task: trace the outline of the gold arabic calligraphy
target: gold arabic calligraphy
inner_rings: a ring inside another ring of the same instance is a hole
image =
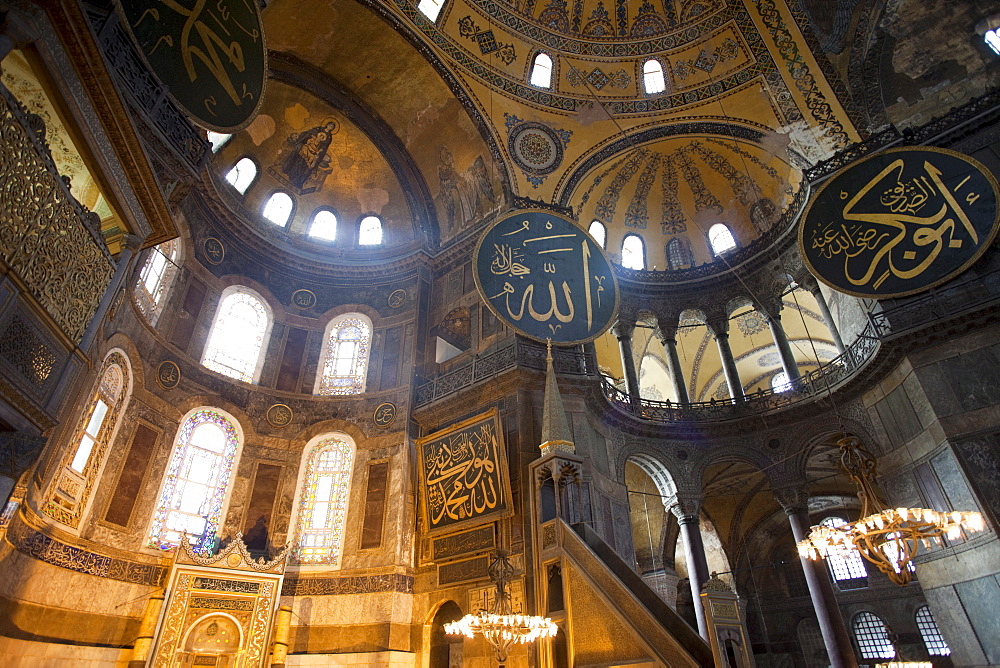
[[[441,526],[482,515],[497,508],[502,504],[501,491],[499,446],[495,426],[491,421],[424,445],[425,483],[427,494],[429,520],[431,527]]]
[[[568,265],[568,271],[581,271],[584,286],[583,305],[586,314],[588,334],[593,329],[595,304],[600,309],[606,275],[590,273],[591,250],[585,233],[545,234],[554,228],[550,220],[543,225],[544,232],[537,236],[532,236],[531,221],[523,220],[518,228],[500,235],[504,237],[525,236],[503,243],[494,243],[490,270],[493,275],[506,277],[500,292],[490,296],[491,301],[503,297],[503,305],[509,318],[515,322],[520,322],[526,314],[535,321],[547,324],[553,334],[563,325],[550,322],[553,318],[559,323],[570,323],[575,319],[577,306],[573,291],[568,281],[564,280],[557,286],[557,281],[547,279],[543,274],[557,274],[558,264]],[[532,269],[523,261],[529,253],[534,257],[543,256],[552,258],[541,263],[541,277],[536,284],[533,279],[524,280],[532,275]],[[536,293],[548,293],[548,308],[539,310],[535,305]],[[538,246],[528,246],[540,242],[549,242]]]
[[[811,248],[827,261],[843,256],[843,276],[854,286],[870,285],[876,291],[891,275],[903,280],[914,279],[930,267],[945,248],[961,249],[966,242],[976,245],[980,243],[979,235],[959,201],[963,199],[968,205],[973,203],[981,196],[970,189],[962,190],[971,176],[964,179],[951,189],[944,184],[941,171],[927,159],[923,162],[921,175],[903,181],[904,161],[901,157],[891,163],[848,200],[840,213],[844,221],[833,221],[812,231]],[[877,199],[883,210],[879,212],[869,210],[871,198],[864,202],[865,198],[883,182],[889,182]],[[841,192],[841,199],[848,199],[849,193]]]
[[[161,4],[183,17],[185,21],[178,37],[181,59],[188,78],[193,84],[198,78],[198,62],[206,68],[235,106],[241,106],[245,98],[253,101],[255,97],[243,82],[238,90],[231,73],[243,73],[246,68],[243,47],[234,35],[235,31],[242,32],[256,44],[261,35],[255,27],[243,25],[233,14],[225,0],[216,0],[209,6],[209,0],[196,0],[189,8],[175,0],[160,0]],[[148,18],[159,24],[161,18],[158,9],[150,8],[143,13],[135,24],[137,28]],[[173,47],[175,35],[163,34],[150,50],[151,55],[163,44]],[[203,101],[207,111],[215,116],[218,102],[210,95]],[[248,8],[247,0],[242,1]]]

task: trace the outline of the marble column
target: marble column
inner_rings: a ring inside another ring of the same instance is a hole
[[[657,335],[664,347],[668,368],[675,393],[678,402],[686,404],[690,402],[677,350],[676,335],[676,328],[665,327],[662,323],[658,326]]]
[[[728,338],[728,329],[729,321],[725,318],[721,318],[707,324],[708,325],[716,341],[722,364],[723,370],[730,392],[730,396],[736,401],[742,400],[744,396],[742,385]]]
[[[165,595],[161,592],[150,595],[146,603],[138,634],[134,642],[131,660],[128,664],[129,668],[141,668],[145,666],[152,650],[155,632]]]
[[[779,297],[763,307],[757,305],[757,309],[766,320],[780,358],[783,370],[793,386],[801,377],[789,340],[782,327],[780,316],[782,308]]]
[[[817,280],[810,275],[797,281],[801,286],[809,290],[814,297],[816,301],[822,317],[829,330],[834,343],[840,353],[845,352],[846,347],[843,341],[824,295]]]
[[[292,606],[282,606],[279,607],[276,615],[274,637],[272,649],[272,657],[271,668],[285,668],[290,638],[290,630],[292,614]]]
[[[857,668],[858,664],[848,632],[839,608],[827,566],[822,560],[815,560],[799,557],[805,577],[813,606],[823,638],[831,668]],[[773,490],[774,497],[782,507],[788,517],[794,539],[796,543],[806,538],[810,529],[810,523],[808,511],[808,493],[804,485],[798,485]]]
[[[707,642],[711,642],[709,629],[701,597],[701,588],[710,576],[700,529],[699,515],[701,499],[694,497],[674,497],[670,509],[677,519],[685,547],[685,554],[689,580],[697,620],[698,632]]]
[[[635,326],[634,322],[618,320],[613,326],[611,331],[618,341],[627,391],[632,405],[638,408],[640,397],[640,390],[637,371],[634,360],[632,338]]]

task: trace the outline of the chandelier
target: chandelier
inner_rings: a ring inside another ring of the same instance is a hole
[[[489,611],[481,610],[475,615],[469,614],[459,620],[444,625],[446,634],[463,635],[472,638],[478,633],[484,637],[496,651],[498,662],[502,663],[506,661],[509,648],[515,644],[524,644],[533,642],[537,639],[556,636],[557,626],[548,618],[513,613],[507,586],[515,574],[515,570],[505,550],[498,550],[488,569],[489,575],[496,587],[495,599]]]
[[[921,544],[928,549],[932,543],[940,546],[942,535],[952,540],[959,538],[963,529],[970,532],[983,530],[985,521],[980,513],[963,511],[941,512],[924,508],[888,508],[876,492],[873,481],[876,475],[876,461],[873,455],[862,447],[856,438],[846,436],[838,441],[841,454],[840,469],[851,478],[858,488],[857,495],[862,504],[862,517],[858,521],[837,526],[813,526],[807,538],[797,544],[800,557],[815,559],[836,556],[847,557],[855,550],[898,585],[906,585],[912,580],[913,568],[911,563]]]

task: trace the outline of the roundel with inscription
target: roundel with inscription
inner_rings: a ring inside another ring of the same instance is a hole
[[[123,24],[149,68],[168,89],[170,95],[184,111],[203,127],[220,132],[233,133],[245,127],[254,119],[264,96],[267,69],[265,44],[257,2],[253,0],[218,0],[211,2],[177,2],[161,0],[123,0],[117,3]]]
[[[906,147],[880,152],[840,170],[815,194],[803,217],[799,232],[800,251],[807,268],[817,278],[837,291],[865,298],[884,299],[902,297],[921,292],[948,281],[972,265],[992,243],[1000,223],[998,208],[1000,193],[996,178],[980,162],[954,151],[930,147]]]
[[[509,214],[489,227],[480,240],[474,255],[475,277],[481,296],[498,318],[519,333],[533,339],[567,345],[591,341],[609,328],[616,316],[618,301],[617,287],[611,265],[601,247],[583,230],[567,220],[549,212],[528,210]]]

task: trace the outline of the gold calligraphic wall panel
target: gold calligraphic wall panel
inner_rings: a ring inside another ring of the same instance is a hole
[[[421,482],[421,507],[423,520],[428,534],[436,535],[510,516],[513,512],[506,456],[497,410],[492,410],[417,440]]]
[[[995,177],[980,162],[955,151],[931,147],[904,147],[876,153],[841,170],[820,189],[804,215],[799,236],[801,254],[811,273],[835,290],[860,297],[882,299],[908,296],[943,284],[971,266],[991,244],[1000,225],[1000,191]]]

